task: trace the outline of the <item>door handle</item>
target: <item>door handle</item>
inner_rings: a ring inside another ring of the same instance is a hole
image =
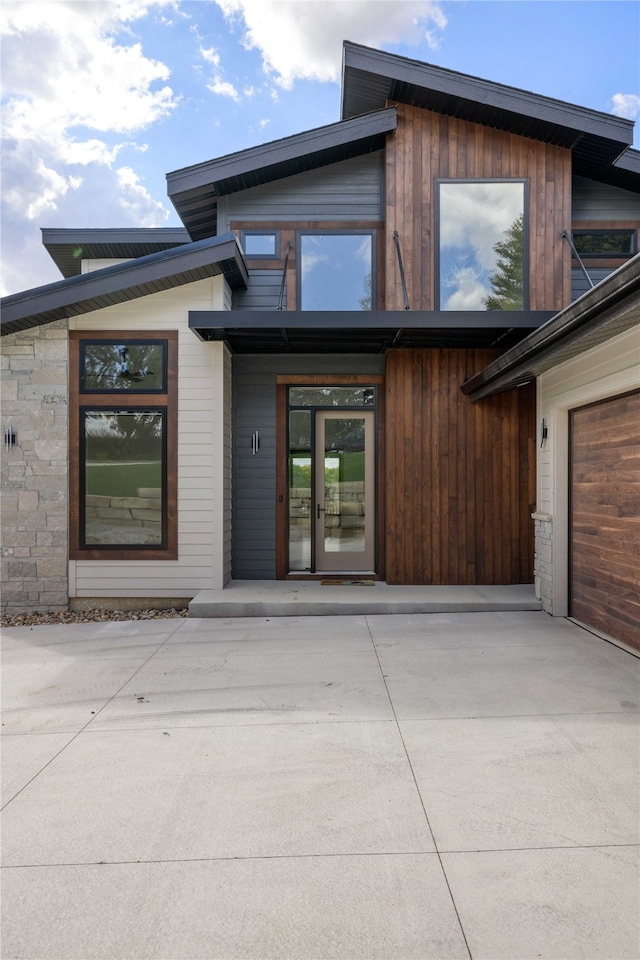
[[[322,508],[318,502],[317,507],[317,519],[320,519],[320,513],[322,512],[326,512],[325,508]]]

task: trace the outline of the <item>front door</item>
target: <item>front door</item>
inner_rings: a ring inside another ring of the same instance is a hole
[[[286,522],[287,555],[286,574],[374,573],[376,569],[376,406],[378,384],[354,385],[303,385],[288,388]]]
[[[374,411],[350,412],[318,411],[315,416],[315,550],[315,567],[318,572],[352,571],[357,572],[373,571],[375,560],[374,431]]]

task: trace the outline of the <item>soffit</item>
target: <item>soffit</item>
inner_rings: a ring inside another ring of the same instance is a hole
[[[247,272],[241,248],[234,234],[227,234],[219,237],[188,244],[60,281],[3,298],[1,302],[2,312],[2,335],[80,315],[221,274],[225,276],[232,289],[246,288]]]
[[[185,228],[174,228],[74,229],[42,228],[42,243],[65,278],[81,274],[81,263],[83,259],[135,259],[191,242],[191,238]]]

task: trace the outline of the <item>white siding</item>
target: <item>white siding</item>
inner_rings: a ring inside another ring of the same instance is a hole
[[[555,615],[566,616],[568,611],[568,528],[569,506],[569,411],[583,405],[627,392],[640,386],[640,325],[548,371],[538,379],[538,422],[545,420],[549,433],[539,452],[538,465],[537,513],[551,516],[553,524],[553,611]]]
[[[188,328],[189,310],[224,309],[226,283],[222,277],[216,277],[98,311],[70,322],[70,328],[77,330],[179,330],[178,407],[178,557],[177,561],[97,561],[79,560],[70,564],[70,595],[78,597],[192,597],[201,589],[221,588],[229,577],[230,563],[230,358],[224,344],[201,342]]]

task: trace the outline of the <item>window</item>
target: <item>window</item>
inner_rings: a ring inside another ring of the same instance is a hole
[[[447,311],[524,310],[528,308],[527,284],[528,236],[526,217],[528,182],[521,180],[499,181],[495,180],[453,181],[438,182],[438,236],[437,265],[439,309]]]
[[[71,559],[177,559],[177,462],[176,443],[177,421],[177,332],[158,334],[144,333],[128,334],[71,332],[70,337],[70,497]]]
[[[372,309],[372,291],[376,289],[373,267],[375,256],[375,239],[373,231],[339,231],[328,233],[320,231],[310,231],[298,233],[298,309],[308,311],[363,311]]]
[[[278,259],[280,244],[279,231],[254,231],[241,231],[241,244],[246,256],[252,258]]]
[[[610,258],[629,257],[635,254],[637,249],[637,233],[634,229],[612,230],[605,229],[601,230],[573,230],[573,241],[576,250],[581,257],[588,258],[594,257],[601,258]]]

